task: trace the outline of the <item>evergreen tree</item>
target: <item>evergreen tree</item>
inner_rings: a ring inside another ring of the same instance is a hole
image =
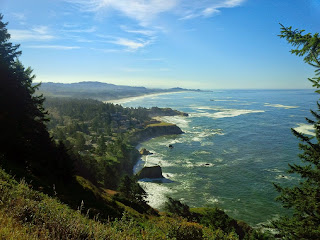
[[[144,203],[146,203],[145,198],[147,197],[147,193],[143,190],[134,177],[130,177],[127,175],[125,175],[121,180],[118,190],[119,191],[123,194],[124,197],[133,202]]]
[[[97,151],[96,149],[97,154],[99,154],[101,156],[105,155],[107,150],[106,141],[104,135],[100,135],[102,136],[97,140]]]
[[[303,163],[301,164],[289,164],[289,173],[299,174],[300,178],[299,185],[292,187],[282,187],[275,184],[276,189],[282,194],[277,199],[282,202],[284,207],[294,211],[290,216],[284,216],[273,222],[273,226],[278,230],[280,235],[286,239],[320,239],[320,103],[316,111],[310,110],[315,120],[306,118],[307,122],[314,125],[315,131],[315,137],[309,137],[292,129],[294,135],[302,141],[299,145],[302,152],[299,156]],[[292,27],[287,28],[283,26],[280,37],[285,39],[295,48],[290,52],[298,56],[303,56],[305,62],[315,68],[315,77],[308,79],[313,83],[313,87],[320,88],[320,39],[318,33],[314,34],[303,34],[304,30],[292,30]],[[320,94],[320,89],[315,91]]]
[[[26,169],[33,174],[40,176],[63,179],[69,179],[72,175],[71,158],[67,157],[67,154],[61,153],[67,151],[60,145],[58,147],[50,137],[46,127],[46,122],[48,121],[47,114],[43,107],[44,97],[41,95],[34,95],[39,85],[33,85],[32,82],[35,77],[32,72],[32,68],[25,68],[18,58],[22,51],[18,51],[19,45],[15,45],[9,42],[10,36],[6,28],[7,24],[3,22],[3,15],[0,14],[0,134],[0,153],[2,160],[1,164],[7,167],[21,167]],[[61,163],[65,163],[65,168],[61,172]]]

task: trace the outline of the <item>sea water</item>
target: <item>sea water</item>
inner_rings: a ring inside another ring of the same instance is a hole
[[[299,141],[291,132],[291,127],[306,134],[313,135],[313,127],[307,124],[304,117],[311,117],[310,109],[316,110],[316,102],[319,96],[312,90],[216,90],[211,92],[185,92],[139,98],[124,102],[122,106],[135,107],[168,107],[188,113],[188,117],[178,116],[161,118],[164,121],[176,124],[183,130],[185,134],[159,137],[142,143],[141,147],[145,148],[154,154],[143,158],[138,167],[157,165],[161,165],[164,177],[171,181],[162,182],[140,181],[141,186],[147,191],[149,204],[158,209],[162,210],[167,196],[180,200],[192,207],[217,206],[223,209],[231,216],[239,220],[243,220],[254,226],[268,221],[288,212],[275,199],[278,194],[272,184],[277,183],[283,186],[292,186],[298,182],[298,177],[287,173],[288,164],[299,163]],[[168,148],[169,143],[173,145],[172,149]]]

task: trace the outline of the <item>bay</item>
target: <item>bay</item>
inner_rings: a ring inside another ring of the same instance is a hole
[[[177,124],[185,133],[181,135],[160,137],[141,143],[142,146],[155,154],[144,157],[142,165],[160,165],[166,178],[172,180],[165,183],[148,182],[144,181],[140,182],[141,186],[147,191],[149,204],[158,209],[162,210],[167,196],[180,200],[192,207],[217,206],[223,209],[231,216],[239,220],[243,220],[254,226],[264,223],[282,214],[287,213],[275,199],[278,194],[275,190],[272,183],[280,183],[284,186],[290,186],[297,183],[298,178],[287,173],[289,163],[300,163],[298,141],[291,133],[291,128],[295,128],[307,134],[313,134],[312,126],[306,124],[305,117],[311,117],[309,109],[316,109],[316,102],[319,96],[312,90],[215,90],[211,92],[184,92],[139,98],[121,103],[127,107],[168,107],[188,113],[189,117],[176,116],[172,117],[162,117],[163,121]],[[168,148],[169,143],[173,145],[173,149]]]

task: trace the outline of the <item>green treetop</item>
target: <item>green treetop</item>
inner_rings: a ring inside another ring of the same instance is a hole
[[[69,179],[72,175],[72,163],[63,146],[57,146],[50,137],[46,127],[47,118],[47,114],[43,107],[44,97],[34,95],[38,85],[33,85],[32,81],[35,77],[32,72],[32,68],[25,68],[18,58],[22,51],[18,51],[19,45],[15,45],[10,42],[10,35],[6,29],[7,23],[2,22],[3,17],[0,13],[0,134],[0,164],[6,168],[17,167],[25,169],[29,172],[38,176],[43,176],[57,180]]]
[[[276,189],[281,193],[277,200],[282,202],[284,207],[294,211],[290,216],[284,216],[273,222],[273,226],[278,230],[280,235],[286,239],[320,239],[320,103],[316,111],[311,110],[314,120],[306,118],[307,122],[314,125],[315,131],[315,137],[309,137],[292,129],[293,133],[301,142],[299,146],[302,152],[299,156],[302,161],[302,164],[289,164],[289,173],[294,173],[300,175],[300,181],[297,186],[289,187],[282,187],[275,184]],[[285,39],[295,48],[290,52],[296,55],[304,57],[304,61],[315,68],[315,77],[308,79],[313,83],[313,87],[320,88],[320,61],[319,57],[320,49],[320,41],[319,34],[303,34],[304,30],[292,30],[292,27],[287,28],[283,26],[280,37]],[[320,89],[315,91],[320,94]]]

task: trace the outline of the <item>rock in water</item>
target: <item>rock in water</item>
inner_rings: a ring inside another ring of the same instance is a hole
[[[137,173],[138,179],[149,178],[164,178],[162,174],[162,170],[161,167],[157,165],[157,166],[148,167],[144,167],[138,174]]]
[[[152,153],[144,148],[140,150],[140,154],[143,155],[151,155]]]

